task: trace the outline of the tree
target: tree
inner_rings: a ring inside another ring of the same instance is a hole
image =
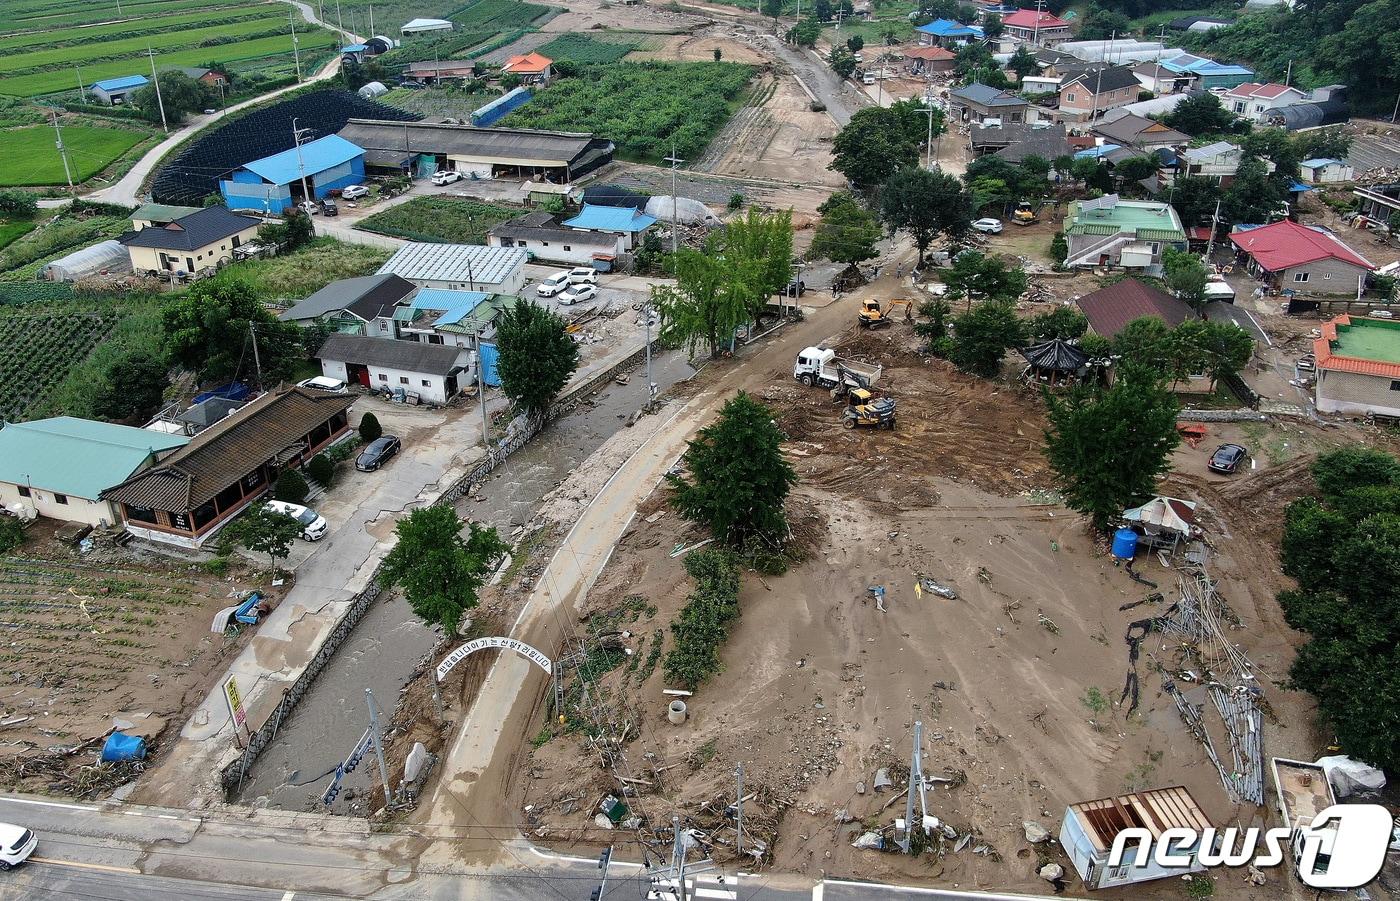
[[[1135,184],[1156,174],[1158,170],[1158,163],[1155,158],[1144,156],[1137,156],[1122,160],[1114,168],[1113,173],[1122,185]]]
[[[324,453],[318,453],[306,464],[306,470],[311,479],[323,488],[329,488],[334,480],[335,468],[334,462]]]
[[[252,371],[254,358],[250,342],[256,337],[263,382],[271,384],[288,379],[304,357],[299,327],[293,323],[279,321],[259,300],[252,282],[228,270],[192,286],[183,296],[166,306],[161,317],[165,352],[170,362],[195,372],[204,380],[223,380],[236,376],[245,376]]]
[[[309,486],[303,476],[295,469],[288,468],[281,471],[276,480],[273,491],[274,497],[278,500],[295,504],[301,504],[309,493]]]
[[[842,79],[849,78],[853,73],[857,64],[855,57],[851,51],[839,46],[831,50],[828,57],[828,62],[833,71]]]
[[[809,255],[813,258],[820,258],[852,266],[873,258],[878,255],[876,244],[883,235],[876,217],[857,202],[854,196],[846,192],[837,192],[820,206],[821,218],[814,230]]]
[[[814,19],[819,22],[826,22],[831,20],[834,15],[831,0],[812,0],[811,7],[811,14]]]
[[[785,541],[788,532],[783,503],[798,477],[781,452],[782,433],[773,421],[773,411],[741,391],[724,405],[716,421],[699,432],[682,457],[690,479],[674,474],[667,477],[674,489],[673,504],[682,516],[707,526],[718,542],[740,549],[752,549],[758,543],[777,545]]]
[[[463,615],[478,604],[478,591],[508,549],[494,528],[474,522],[464,524],[449,505],[433,505],[416,509],[396,524],[397,543],[385,557],[381,572],[386,580],[399,585],[412,610],[429,625],[441,626],[449,637],[457,637]],[[467,532],[465,539],[461,533],[465,524]]]
[[[1212,379],[1217,381],[1234,376],[1246,366],[1253,355],[1255,347],[1254,339],[1247,331],[1231,322],[1217,321],[1203,321],[1199,339],[1205,371]]]
[[[372,412],[365,412],[361,418],[358,427],[358,431],[361,438],[365,443],[370,443],[382,436],[383,432],[382,427],[377,418]]]
[[[1029,322],[1028,331],[1030,336],[1039,340],[1059,339],[1064,340],[1073,340],[1081,337],[1087,332],[1088,322],[1084,314],[1074,307],[1061,305],[1050,311],[1036,315]]]
[[[1169,247],[1163,253],[1164,280],[1176,297],[1191,305],[1199,314],[1206,301],[1205,289],[1208,281],[1208,271],[1199,256]]]
[[[301,525],[291,516],[271,511],[265,504],[258,503],[252,505],[246,512],[225,528],[224,533],[229,539],[252,553],[266,553],[269,557],[271,569],[275,572],[277,568],[277,561],[287,558],[293,542],[301,535]]]
[[[283,252],[290,252],[308,244],[316,237],[314,227],[310,217],[303,211],[297,208],[291,208],[283,213],[282,221],[267,223],[259,227],[258,236],[260,242],[274,246]]]
[[[24,536],[24,525],[18,517],[6,516],[0,516],[0,554],[6,554],[23,544]]]
[[[865,107],[856,112],[833,140],[833,161],[828,167],[843,174],[858,190],[869,191],[882,184],[899,168],[917,165],[926,130],[926,120],[918,108],[906,100],[887,107]]]
[[[943,297],[936,297],[920,304],[919,309],[921,320],[915,323],[915,333],[927,339],[929,351],[940,358],[946,358],[951,349],[951,340],[948,336],[948,318],[952,312],[951,304]]]
[[[1360,445],[1351,445],[1319,455],[1311,465],[1311,474],[1317,487],[1327,499],[1334,501],[1345,496],[1347,492],[1360,488],[1375,487],[1393,488],[1400,487],[1400,462],[1390,454]]]
[[[861,51],[864,46],[864,40],[862,36],[857,34],[847,39],[846,46],[853,54]]]
[[[713,49],[713,60],[716,62],[720,62],[723,56],[721,48],[717,47]]]
[[[1027,45],[1023,44],[1017,48],[1008,61],[1007,68],[1017,74],[1019,80],[1023,80],[1027,77],[1040,74],[1041,68],[1034,55]]]
[[[1077,40],[1088,41],[1106,40],[1115,34],[1119,37],[1129,36],[1132,31],[1132,23],[1128,16],[1123,13],[1099,7],[1092,7],[1083,17],[1077,36]]]
[[[948,358],[958,369],[986,378],[992,378],[998,374],[1006,351],[1025,342],[1025,324],[1016,316],[1014,306],[1005,301],[989,301],[977,305],[969,311],[955,318],[953,322],[953,339]]]
[[[1217,97],[1213,94],[1207,92],[1190,96],[1176,105],[1162,120],[1166,124],[1193,137],[1229,131],[1235,123],[1235,116],[1224,108]]]
[[[25,191],[15,190],[0,190],[0,217],[15,219],[28,219],[36,215],[38,208],[37,195]]]
[[[821,25],[814,19],[809,18],[801,21],[788,30],[785,38],[788,42],[800,47],[814,47],[821,33]]]
[[[163,360],[145,350],[131,350],[111,361],[102,376],[92,398],[92,413],[104,419],[119,421],[146,421],[162,407],[165,389],[169,384],[169,369]]]
[[[181,123],[187,113],[199,111],[216,104],[217,97],[209,86],[177,70],[169,70],[158,73],[159,95],[154,84],[148,84],[131,94],[131,102],[149,121],[161,123],[161,109],[163,105],[166,120],[171,124]]]
[[[1010,267],[999,258],[972,251],[959,254],[943,279],[949,288],[948,296],[954,300],[963,298],[1002,301],[1013,301],[1026,291],[1028,282],[1024,269]]]
[[[985,37],[989,39],[994,39],[998,38],[1003,34],[1005,29],[1001,16],[997,14],[988,14],[983,21],[982,26]]]
[[[941,233],[957,238],[967,232],[972,216],[972,200],[956,177],[943,172],[908,167],[895,173],[885,184],[881,193],[881,218],[891,231],[907,231],[915,243],[922,259],[935,236]]]
[[[1170,330],[1164,321],[1154,316],[1143,316],[1129,322],[1113,339],[1113,352],[1141,369],[1154,371],[1164,378],[1172,371],[1172,351],[1170,347]]]
[[[1206,177],[1179,177],[1173,182],[1171,206],[1178,212],[1184,226],[1193,227],[1209,223],[1215,212],[1215,205],[1221,193],[1219,188]]]
[[[1239,164],[1233,182],[1224,192],[1221,208],[1222,214],[1228,221],[1238,224],[1266,224],[1279,216],[1285,201],[1284,189],[1269,174],[1263,162],[1255,158],[1245,157]]]
[[[1057,232],[1052,239],[1050,250],[1050,255],[1052,259],[1052,265],[1057,271],[1063,267],[1068,257],[1068,245],[1067,240],[1063,232]]]
[[[1300,143],[1291,138],[1287,132],[1280,128],[1264,128],[1253,130],[1239,141],[1244,156],[1267,160],[1273,163],[1275,170],[1286,174],[1291,177],[1296,177],[1299,173],[1299,163],[1307,157],[1300,150]]]
[[[776,22],[782,14],[784,6],[783,0],[762,0],[761,7],[762,14],[773,19]]]
[[[1125,362],[1119,366],[1113,384],[1105,389],[1094,385],[1078,384],[1062,395],[1044,394],[1050,425],[1046,432],[1045,456],[1061,479],[1066,505],[1090,517],[1094,529],[1106,530],[1122,511],[1153,496],[1158,479],[1168,471],[1170,455],[1181,438],[1176,429],[1177,402],[1156,372]]]
[[[507,309],[497,322],[498,372],[503,392],[532,415],[543,414],[577,369],[579,358],[578,348],[566,330],[566,323],[558,314],[532,301],[519,299]]]

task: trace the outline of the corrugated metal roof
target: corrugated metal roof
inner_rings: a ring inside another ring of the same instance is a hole
[[[304,174],[308,177],[343,164],[363,155],[364,149],[337,135],[329,135],[294,148],[245,164],[242,168],[252,172],[271,184],[280,185],[296,181]]]
[[[351,118],[338,134],[359,146],[369,149],[441,154],[470,158],[495,158],[534,161],[550,166],[566,166],[574,163],[585,154],[594,138],[593,134],[540,131],[525,129],[495,128],[420,122],[406,123]]]
[[[22,423],[10,423],[0,430],[0,481],[96,501],[102,491],[130,477],[150,455],[179,448],[189,442],[185,437],[126,426],[64,416]]]
[[[981,28],[962,24],[953,20],[943,19],[939,19],[918,27],[915,31],[941,37],[949,37],[982,36],[983,32]]]
[[[1331,232],[1298,224],[1289,220],[1282,220],[1265,226],[1231,233],[1230,239],[1238,248],[1248,254],[1263,268],[1276,272],[1325,258],[1333,258],[1371,271],[1376,267],[1346,245]]]
[[[1108,338],[1115,336],[1133,320],[1144,317],[1156,317],[1174,327],[1192,316],[1191,308],[1182,301],[1132,278],[1127,278],[1077,299],[1077,303],[1089,321],[1090,326],[1095,333]]]
[[[637,233],[645,230],[655,224],[656,218],[636,210],[623,207],[593,205],[585,203],[578,215],[562,223],[566,227],[610,232]]]
[[[121,240],[126,246],[185,251],[196,250],[249,229],[259,227],[261,223],[258,219],[236,213],[223,206],[216,205],[199,210],[165,225],[145,228]]]
[[[94,82],[90,87],[110,92],[116,90],[128,89],[142,86],[148,83],[147,77],[143,75],[130,75]]]
[[[460,368],[458,362],[463,350],[455,346],[389,338],[365,337],[332,333],[316,354],[317,359],[357,364],[424,374],[446,376]]]
[[[380,269],[379,273],[392,273],[411,281],[444,281],[468,284],[475,283],[486,286],[502,284],[511,279],[527,260],[526,251],[516,248],[501,248],[476,245],[443,244],[410,242],[401,247]]]

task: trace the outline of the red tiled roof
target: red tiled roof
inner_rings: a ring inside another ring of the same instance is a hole
[[[1282,220],[1269,225],[1231,233],[1230,239],[1239,249],[1253,258],[1257,264],[1269,271],[1276,272],[1325,258],[1334,258],[1368,270],[1374,270],[1375,266],[1352,250],[1333,234],[1304,226],[1289,220]]]
[[[1173,327],[1190,318],[1193,312],[1186,303],[1134,279],[1128,278],[1078,298],[1077,302],[1095,333],[1107,338],[1114,337],[1133,320],[1154,315]]]
[[[538,74],[551,66],[553,61],[549,58],[533,51],[527,54],[510,57],[503,67],[501,71],[521,74]]]
[[[1036,11],[1027,9],[1021,9],[1004,17],[1002,21],[1004,26],[1028,29],[1036,29]],[[1039,21],[1039,28],[1053,28],[1068,27],[1070,23],[1051,14],[1042,12]]]
[[[1284,85],[1273,83],[1245,83],[1228,90],[1227,95],[1234,97],[1242,97],[1266,99],[1274,99],[1290,90],[1296,90]]]
[[[1314,352],[1317,368],[1329,370],[1400,379],[1400,363],[1372,360],[1357,357],[1339,356],[1332,352],[1331,343],[1337,339],[1337,325],[1351,326],[1351,316],[1343,314],[1322,325],[1321,330],[1322,336],[1314,341]]]
[[[1204,241],[1209,240],[1212,230],[1211,226],[1194,226],[1186,229],[1187,235],[1189,240]]]
[[[915,47],[904,51],[903,56],[907,59],[920,59],[930,61],[946,61],[956,59],[956,54],[942,47]]]

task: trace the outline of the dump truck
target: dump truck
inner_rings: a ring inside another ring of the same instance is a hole
[[[1282,825],[1289,829],[1288,854],[1295,871],[1304,878],[1304,840],[1308,829],[1317,814],[1336,803],[1335,796],[1323,767],[1317,763],[1281,758],[1272,758],[1272,768]],[[1334,822],[1322,832],[1320,848],[1312,865],[1313,872],[1321,874],[1327,871],[1339,825]]]
[[[809,346],[799,353],[794,366],[793,377],[804,385],[833,389],[836,399],[842,399],[849,390],[858,388],[871,389],[878,382],[883,370],[883,366],[861,363],[839,357],[833,349],[819,346]]]

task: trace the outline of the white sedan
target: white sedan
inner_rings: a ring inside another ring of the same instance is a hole
[[[37,838],[31,830],[15,825],[0,823],[0,870],[7,870],[29,858],[37,846]]]
[[[972,228],[977,231],[988,234],[997,234],[1001,233],[1003,229],[1003,225],[1001,221],[997,219],[988,217],[979,219],[972,223]]]
[[[594,298],[597,294],[596,286],[589,284],[578,284],[571,286],[558,296],[558,302],[562,305],[571,305]]]
[[[352,200],[368,196],[369,190],[365,185],[350,185],[343,189],[341,197],[346,200]]]
[[[431,176],[431,183],[435,186],[444,186],[455,182],[461,179],[461,173],[451,170],[443,170],[435,173]]]

